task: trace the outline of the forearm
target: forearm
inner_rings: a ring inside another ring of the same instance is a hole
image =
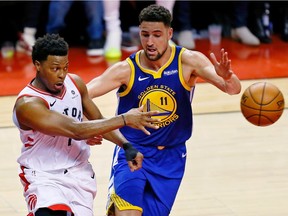
[[[97,77],[95,78],[88,83],[87,84],[87,88],[89,97],[92,99],[103,95],[109,91],[106,91],[105,93],[105,85],[102,85],[102,80],[101,82],[100,77]],[[99,87],[100,85],[101,87],[101,88]]]
[[[108,119],[101,119],[74,123],[73,128],[72,130],[71,128],[72,136],[71,134],[72,138],[80,140],[87,139],[98,135],[102,135],[119,128],[124,126],[125,124],[122,116],[121,115]],[[121,144],[121,142],[118,143]]]
[[[118,129],[114,130],[103,135],[104,139],[108,140],[108,141],[112,142],[121,147],[123,147],[122,144],[128,142],[126,138],[122,135]]]

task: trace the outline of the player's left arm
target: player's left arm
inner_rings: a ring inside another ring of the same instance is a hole
[[[189,75],[187,83],[192,82],[188,80],[194,80],[199,77],[208,82],[214,85],[221,90],[229,94],[236,94],[240,93],[241,89],[241,85],[240,81],[236,75],[231,68],[231,61],[228,57],[228,54],[222,48],[221,53],[221,57],[219,63],[213,53],[210,55],[211,61],[202,53],[195,51],[186,50],[182,55],[183,73],[187,75],[187,70]]]

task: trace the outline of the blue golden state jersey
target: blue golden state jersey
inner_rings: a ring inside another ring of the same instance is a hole
[[[194,88],[189,87],[184,81],[181,62],[181,56],[184,50],[184,48],[177,46],[172,46],[172,53],[168,61],[157,71],[155,71],[141,67],[139,58],[141,50],[133,54],[126,59],[131,67],[131,73],[130,80],[125,90],[119,89],[117,93],[118,97],[118,114],[126,112],[132,108],[143,106],[145,111],[158,110],[160,114],[154,117],[160,119],[159,128],[156,130],[148,128],[152,135],[146,135],[143,131],[127,127],[120,128],[120,130],[129,142],[141,145],[164,146],[173,146],[184,142],[191,137],[192,129],[192,109],[191,104],[194,92]]]

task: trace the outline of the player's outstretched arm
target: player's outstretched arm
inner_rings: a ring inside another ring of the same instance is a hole
[[[136,128],[141,130],[147,134],[150,133],[144,128],[147,127],[157,129],[158,127],[152,124],[159,121],[158,120],[150,117],[156,113],[154,112],[143,112],[138,109],[134,109],[124,114],[125,122],[124,121],[123,116],[119,115],[108,119],[101,119],[79,122],[67,116],[54,111],[48,109],[45,102],[41,99],[33,97],[23,97],[17,101],[16,106],[15,106],[17,118],[22,129],[27,130],[34,130],[39,131],[48,135],[55,136],[64,136],[75,139],[82,140],[94,137],[98,135],[102,135],[111,131],[125,126],[125,124],[131,127]]]

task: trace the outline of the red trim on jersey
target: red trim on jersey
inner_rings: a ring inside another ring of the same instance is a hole
[[[29,148],[33,146],[32,144],[28,143],[24,144],[25,149],[26,148]]]
[[[53,94],[49,93],[37,88],[30,83],[31,84],[29,84],[26,86],[37,92],[41,94],[50,96],[54,97],[58,99],[63,99],[65,95],[67,90],[66,91],[66,86],[64,85],[63,91],[61,95],[57,96],[56,96]]]
[[[26,147],[31,147],[34,145],[30,143],[34,141],[34,139],[29,136],[28,135],[28,140],[24,145],[24,147],[28,148]]]
[[[59,210],[65,211],[73,213],[70,207],[64,204],[56,204],[54,205],[48,207],[48,208],[54,211]]]
[[[19,176],[21,180],[24,187],[24,191],[26,192],[27,191],[30,184],[27,179],[26,180],[24,169],[27,167],[21,166],[22,173],[19,174]]]

